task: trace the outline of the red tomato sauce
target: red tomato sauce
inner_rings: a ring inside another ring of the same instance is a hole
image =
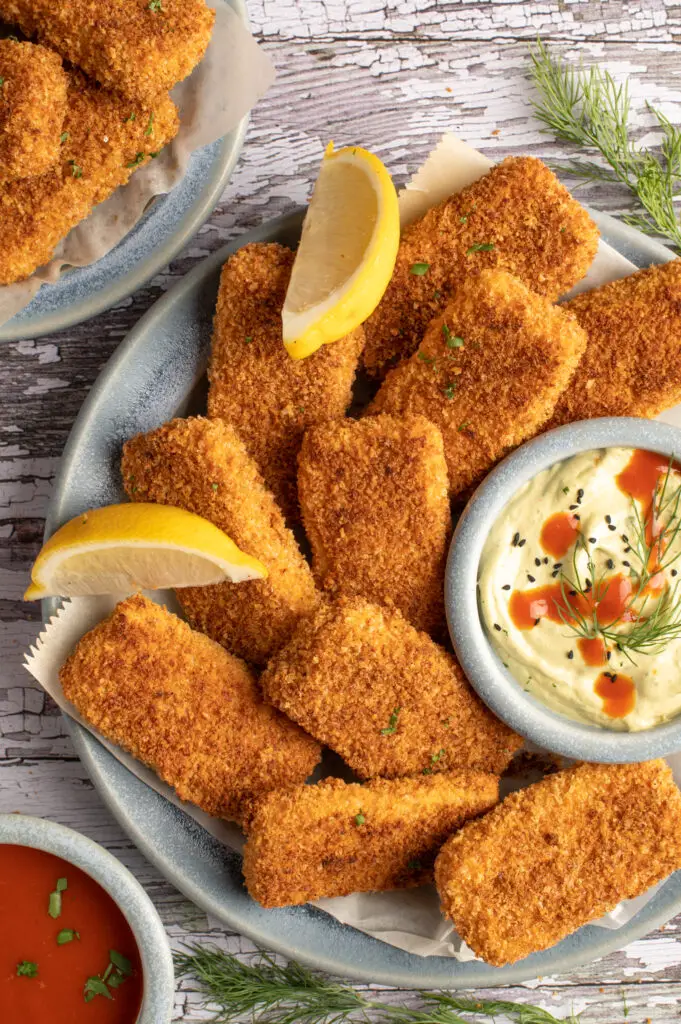
[[[563,558],[574,544],[579,534],[579,522],[571,512],[555,512],[543,523],[540,535],[540,543],[545,552],[555,558]]]
[[[509,612],[514,625],[521,630],[533,628],[541,618],[546,617],[556,623],[564,622],[564,618],[573,619],[576,615],[591,616],[595,610],[598,623],[604,627],[619,619],[629,620],[628,605],[633,589],[630,579],[619,574],[615,574],[584,596],[565,587],[565,595],[559,582],[522,591],[513,590],[509,603]]]
[[[0,1024],[136,1024],[141,1006],[143,986],[141,961],[133,934],[121,911],[101,886],[81,870],[46,852],[9,844],[0,845]],[[111,999],[99,994],[86,1003],[84,991],[87,979],[93,976],[103,976],[109,964],[111,950],[125,957],[132,967],[132,973],[116,987],[109,988]],[[61,894],[61,912],[54,919],[48,912],[51,894],[57,889],[57,879],[66,879],[67,887]],[[24,962],[36,965],[35,977],[17,975],[17,967]],[[80,937],[59,946],[57,936],[64,930],[77,931]]]

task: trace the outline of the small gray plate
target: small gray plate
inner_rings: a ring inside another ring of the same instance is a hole
[[[191,157],[184,177],[171,192],[154,200],[134,228],[106,255],[91,265],[67,270],[56,283],[43,285],[31,302],[11,320],[0,326],[0,342],[30,339],[66,329],[93,317],[121,301],[141,287],[173,259],[206,221],[219,201],[240,155],[248,124],[248,115],[233,130],[221,139],[194,152]],[[246,0],[225,0],[247,24]]]
[[[265,911],[249,897],[243,886],[240,857],[223,847],[194,821],[131,774],[91,735],[70,721],[74,745],[105,803],[141,851],[188,897],[226,925],[265,947],[329,972],[367,982],[414,988],[469,988],[515,983],[539,976],[556,975],[610,953],[663,924],[681,910],[681,871],[669,879],[650,902],[626,925],[615,931],[587,925],[553,948],[501,969],[480,962],[460,963],[451,958],[423,958],[404,952],[342,924],[311,906]],[[47,519],[46,536],[75,515],[93,507],[124,500],[119,471],[121,444],[135,434],[155,427],[175,416],[201,410],[205,398],[205,372],[220,269],[228,255],[247,242],[275,242],[296,247],[304,211],[300,210],[248,233],[202,262],[147,312],[109,361],[86,400],[74,426],[64,454]],[[629,228],[594,213],[605,238],[641,267],[671,258],[669,251]],[[47,617],[55,611],[57,602],[47,601],[43,611]]]

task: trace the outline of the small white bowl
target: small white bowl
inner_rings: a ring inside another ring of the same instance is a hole
[[[449,630],[458,659],[472,686],[497,716],[521,735],[547,750],[569,757],[593,762],[626,763],[644,761],[681,751],[681,715],[671,721],[640,732],[616,731],[580,723],[553,711],[521,687],[497,655],[488,639],[480,616],[478,600],[478,579],[480,558],[489,532],[511,498],[523,485],[545,469],[577,454],[601,448],[621,447],[654,451],[670,457],[681,457],[681,429],[660,422],[635,418],[611,417],[576,422],[547,432],[521,446],[494,469],[477,489],[461,516],[452,540],[446,569],[445,600]]]
[[[175,987],[172,955],[167,937],[157,911],[142,887],[128,870],[108,851],[83,835],[63,826],[44,819],[18,814],[1,814],[0,819],[0,844],[11,844],[45,851],[59,857],[82,870],[96,881],[111,897],[122,912],[134,935],[141,957],[143,977],[143,994],[141,1007],[136,1024],[170,1024],[173,1016]]]

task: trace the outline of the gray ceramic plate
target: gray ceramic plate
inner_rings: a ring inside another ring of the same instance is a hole
[[[26,308],[0,327],[0,342],[34,338],[65,329],[92,317],[121,301],[141,287],[174,258],[205,222],[219,201],[239,157],[247,129],[248,117],[244,117],[237,127],[221,139],[193,153],[182,181],[169,194],[155,199],[138,223],[112,251],[90,266],[69,270],[54,284],[43,286]],[[247,18],[245,0],[225,0],[246,22]]]
[[[108,807],[143,853],[186,895],[226,925],[266,947],[338,975],[395,986],[456,988],[498,985],[564,972],[582,963],[599,958],[656,928],[681,910],[681,872],[671,878],[631,923],[615,931],[587,926],[552,949],[500,970],[480,962],[460,963],[448,958],[418,958],[367,936],[310,907],[266,911],[253,902],[243,888],[239,857],[227,850],[188,817],[131,774],[88,733],[70,723],[76,749]],[[47,536],[68,519],[89,508],[123,500],[118,466],[122,442],[134,434],[152,428],[175,416],[201,410],[205,397],[205,370],[220,267],[229,254],[245,242],[270,241],[296,246],[304,212],[298,211],[251,232],[207,259],[169,292],[141,320],[113,356],[86,400],[67,444],[46,525]],[[640,266],[671,259],[669,251],[628,228],[596,215],[604,237]],[[53,612],[54,604],[46,601],[45,614]]]

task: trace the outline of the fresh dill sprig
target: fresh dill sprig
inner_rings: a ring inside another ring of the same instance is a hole
[[[582,182],[605,181],[624,185],[633,195],[641,209],[623,217],[627,223],[650,235],[665,237],[681,251],[681,225],[673,202],[681,189],[681,132],[654,106],[646,104],[663,136],[657,153],[636,143],[629,134],[630,100],[627,82],[618,84],[608,71],[596,66],[572,65],[560,58],[551,55],[539,39],[536,48],[530,48],[532,64],[531,76],[541,99],[532,103],[537,117],[557,138],[599,153],[607,167],[591,159],[572,159],[567,164],[555,166],[557,171],[580,178]]]
[[[578,1024],[578,1017],[572,1015],[561,1020],[540,1007],[505,1001],[462,998],[439,992],[419,992],[425,1009],[415,1010],[369,999],[353,988],[326,978],[292,961],[283,966],[263,952],[252,962],[246,963],[219,949],[190,944],[186,953],[174,953],[175,968],[178,976],[192,975],[199,980],[206,991],[211,1008],[218,1008],[213,1024],[224,1024],[247,1014],[256,1024],[368,1024],[369,1020],[382,1024],[471,1024],[475,1021],[505,1018],[513,1024]]]

